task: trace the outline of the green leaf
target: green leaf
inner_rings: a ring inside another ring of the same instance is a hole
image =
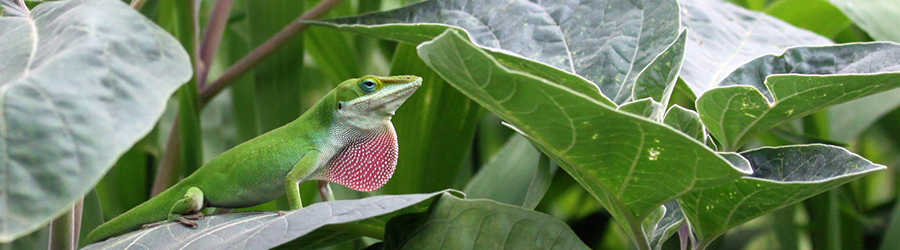
[[[695,94],[699,95],[712,88],[734,70],[757,57],[767,54],[781,53],[787,47],[803,45],[829,45],[834,43],[826,38],[806,30],[796,28],[785,22],[759,12],[750,11],[720,0],[679,0],[683,8],[683,20],[689,31],[685,54],[687,59],[680,75]]]
[[[416,44],[426,41],[440,34],[449,25],[465,30],[476,44],[497,53],[512,53],[581,76],[597,85],[605,96],[617,103],[623,103],[630,99],[633,86],[638,74],[672,43],[679,34],[678,5],[675,0],[646,0],[638,1],[618,0],[585,2],[543,1],[534,2],[521,0],[510,1],[502,0],[479,1],[461,0],[431,0],[390,11],[329,20],[314,23],[382,38]]]
[[[445,194],[425,213],[400,215],[388,222],[384,249],[589,249],[564,222],[548,215],[528,210],[520,207],[503,204],[490,200],[475,200],[461,199],[449,194]]]
[[[869,0],[865,1],[851,0],[828,0],[833,4],[840,9],[852,20],[872,37],[878,40],[900,42],[900,29],[896,29],[900,26],[900,19],[897,19],[897,13],[900,13],[900,2],[893,0]]]
[[[617,110],[633,114],[650,119],[656,121],[661,119],[662,113],[663,108],[661,104],[648,97],[644,99],[632,101],[631,102],[625,103],[618,107]]]
[[[683,30],[676,40],[645,69],[638,77],[634,86],[633,99],[638,100],[645,98],[651,98],[655,101],[661,103],[661,107],[665,108],[669,106],[668,104],[677,82],[679,74],[682,68],[686,37],[687,37],[687,30]]]
[[[648,235],[650,240],[651,245],[654,249],[658,250],[662,249],[663,245],[666,241],[668,239],[677,232],[680,227],[684,224],[685,218],[680,206],[676,200],[674,200],[667,203],[661,207],[664,214],[657,220],[653,231],[648,231]]]
[[[340,200],[314,204],[299,210],[287,211],[282,215],[277,212],[250,212],[208,216],[198,221],[198,227],[193,229],[175,222],[133,232],[90,245],[83,249],[98,249],[121,248],[130,245],[138,245],[151,249],[221,249],[238,247],[248,249],[265,249],[277,246],[309,233],[324,226],[348,223],[391,213],[451,191],[441,191],[427,194],[391,195],[377,196],[356,200]]]
[[[541,162],[541,153],[530,144],[526,138],[519,135],[513,135],[507,142],[479,171],[469,182],[464,190],[468,199],[488,199],[507,204],[521,206],[527,209],[534,209],[547,191],[555,169],[551,169],[549,162]]]
[[[419,55],[449,83],[474,100],[509,123],[531,140],[533,144],[557,162],[608,209],[633,237],[642,237],[640,226],[642,219],[659,206],[693,189],[710,187],[726,183],[744,174],[749,174],[749,170],[736,169],[701,144],[666,126],[632,115],[618,112],[591,98],[541,78],[506,68],[455,30],[451,29],[433,41],[419,45]],[[681,170],[672,172],[673,166]]]
[[[885,169],[885,166],[875,164],[843,148],[827,145],[812,144],[780,147],[765,147],[741,153],[753,168],[755,174],[737,180],[732,183],[708,189],[693,191],[679,199],[681,206],[703,246],[733,227],[772,211],[795,203],[843,184],[874,171]]]
[[[698,113],[694,111],[684,108],[676,104],[677,105],[672,106],[666,114],[663,122],[668,125],[680,131],[702,143],[707,141],[707,136],[705,128],[701,121]]]
[[[122,2],[113,0],[91,1],[76,0],[41,4],[32,11],[4,4],[4,15],[0,19],[0,42],[4,49],[0,56],[0,102],[3,112],[0,116],[0,147],[4,156],[0,171],[0,193],[5,193],[0,200],[0,242],[7,242],[36,230],[64,211],[91,189],[120,156],[152,129],[164,109],[165,101],[179,86],[190,78],[191,72],[188,56],[174,38]]]
[[[457,187],[456,178],[459,174],[471,149],[481,108],[449,85],[422,61],[417,55],[414,47],[407,44],[401,44],[396,51],[391,68],[390,75],[415,75],[423,77],[423,85],[398,110],[392,120],[397,132],[399,151],[398,166],[392,178],[383,188],[385,193],[394,194],[428,192]]]
[[[832,38],[854,23],[832,4],[825,0],[783,0],[773,3],[765,12],[769,15],[773,16],[793,25],[816,33],[825,37]]]
[[[701,95],[697,102],[697,107],[703,122],[720,143],[729,151],[733,151],[755,136],[785,122],[807,115],[827,107],[865,96],[896,88],[900,85],[900,45],[893,43],[864,43],[819,47],[799,47],[788,49],[781,55],[768,55],[754,60],[736,70],[718,85],[727,87],[713,89]]]

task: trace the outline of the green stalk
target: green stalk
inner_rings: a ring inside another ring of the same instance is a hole
[[[68,250],[75,249],[75,241],[74,228],[75,222],[74,211],[74,207],[73,207],[51,222],[49,250]]]

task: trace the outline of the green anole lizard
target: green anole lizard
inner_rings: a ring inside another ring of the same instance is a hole
[[[398,155],[396,134],[390,119],[397,109],[422,84],[422,78],[417,76],[395,76],[387,77],[368,76],[360,78],[347,80],[341,83],[301,116],[290,123],[241,144],[221,154],[172,187],[134,208],[97,227],[86,239],[88,244],[138,229],[147,224],[162,221],[177,221],[190,226],[197,226],[192,220],[202,217],[199,211],[206,207],[235,208],[248,207],[268,202],[286,194],[292,210],[301,209],[302,205],[298,185],[303,181],[317,180],[322,200],[334,199],[327,182],[334,182],[358,191],[367,192],[378,189],[388,182],[395,169]]]

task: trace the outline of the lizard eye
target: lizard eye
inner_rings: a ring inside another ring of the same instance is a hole
[[[359,83],[359,86],[364,92],[369,93],[374,92],[377,86],[377,84],[374,80],[370,79],[367,79]]]

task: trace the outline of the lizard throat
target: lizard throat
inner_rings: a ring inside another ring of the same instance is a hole
[[[392,127],[384,131],[350,141],[328,164],[323,179],[329,182],[336,183],[361,192],[368,192],[376,190],[386,184],[393,174],[396,167],[398,156],[398,149],[396,135]]]

